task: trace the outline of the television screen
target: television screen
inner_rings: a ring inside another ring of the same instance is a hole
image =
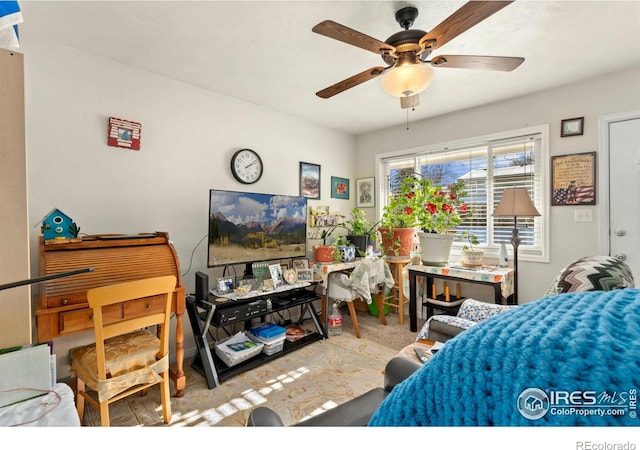
[[[210,189],[208,241],[208,267],[220,266],[299,257],[304,257],[306,251],[307,197],[227,191]]]

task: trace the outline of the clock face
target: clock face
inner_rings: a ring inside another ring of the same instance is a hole
[[[248,149],[243,149],[235,152],[231,160],[231,170],[234,177],[240,182],[246,184],[251,184],[256,182],[261,178],[263,171],[263,166],[261,158],[255,151]]]

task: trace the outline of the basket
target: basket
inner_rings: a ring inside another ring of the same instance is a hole
[[[215,353],[227,366],[231,367],[260,354],[264,347],[264,343],[260,342],[255,342],[242,331],[227,339],[220,341],[215,344]]]

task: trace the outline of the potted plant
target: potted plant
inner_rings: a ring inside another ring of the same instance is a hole
[[[347,262],[351,262],[355,260],[356,254],[356,248],[347,238],[343,236],[339,236],[337,239],[335,244],[337,248],[337,251],[334,256],[334,260],[338,261]]]
[[[399,195],[392,196],[388,205],[384,207],[381,225],[385,227],[418,228],[421,247],[421,256],[424,263],[428,265],[443,266],[447,264],[450,250],[455,236],[454,232],[455,228],[462,221],[462,217],[467,211],[467,204],[460,199],[466,194],[463,180],[459,180],[455,183],[445,187],[434,185],[430,179],[414,176],[404,178],[401,184],[401,191]],[[387,235],[391,234],[386,230]]]
[[[337,225],[332,227],[323,229],[320,236],[322,240],[322,244],[313,247],[315,259],[316,262],[333,262],[336,251],[336,246],[328,244],[327,240],[336,229]]]
[[[472,231],[466,230],[460,233],[456,240],[466,242],[462,250],[462,257],[461,264],[470,267],[479,267],[483,265],[484,252],[482,249],[474,248],[474,245],[478,245],[479,241],[476,235]]]
[[[350,218],[340,225],[347,230],[346,239],[355,246],[359,256],[364,256],[369,245],[374,236],[374,233],[379,223],[379,221],[373,224],[369,222],[364,211],[358,208],[353,208],[350,213]]]

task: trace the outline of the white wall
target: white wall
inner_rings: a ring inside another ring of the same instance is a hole
[[[549,123],[550,135],[550,156],[572,153],[598,151],[599,141],[598,119],[604,115],[635,110],[640,107],[640,67],[615,73],[562,87],[438,117],[410,124],[410,129],[400,126],[362,135],[357,138],[357,151],[358,165],[356,177],[369,176],[375,173],[375,155],[432,144],[441,143]],[[599,203],[594,206],[556,206],[546,208],[550,215],[550,263],[536,263],[519,260],[519,302],[524,303],[534,300],[543,294],[557,272],[568,263],[582,256],[599,254]],[[584,135],[560,138],[560,120],[585,116]],[[593,213],[593,223],[574,223],[574,209],[590,209]],[[424,104],[428,104],[428,88],[422,95]],[[545,189],[551,189],[549,180]]]
[[[51,44],[32,36],[24,36],[20,42],[25,62],[26,131],[28,170],[28,190],[32,277],[38,274],[38,244],[40,220],[55,206],[74,219],[81,228],[82,234],[168,231],[177,251],[183,273],[189,269],[192,251],[207,232],[209,188],[299,195],[299,161],[321,164],[321,200],[309,201],[309,205],[331,205],[347,213],[355,201],[330,199],[330,175],[352,179],[355,165],[355,138],[298,119],[63,46]],[[230,173],[230,158],[234,151],[246,147],[259,151],[265,166],[265,172],[258,184],[247,186],[237,183]],[[139,122],[142,126],[140,152],[106,146],[108,116]],[[68,377],[67,349],[92,341],[92,333],[56,339],[55,348],[58,358],[58,377]],[[194,273],[199,270],[209,274],[211,280],[221,275],[219,269],[206,269],[206,242],[195,250],[189,273],[182,279],[189,293],[194,291]],[[184,316],[186,355],[195,353],[195,347],[186,315]]]

